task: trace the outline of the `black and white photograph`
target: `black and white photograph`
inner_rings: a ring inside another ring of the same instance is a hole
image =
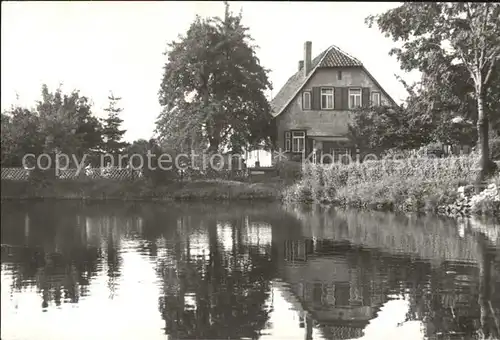
[[[0,340],[440,340],[500,340],[500,2],[148,1],[2,1],[1,16],[1,281]]]

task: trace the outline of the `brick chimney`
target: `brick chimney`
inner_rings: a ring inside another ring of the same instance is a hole
[[[299,72],[303,67],[304,65],[304,61],[302,60],[301,59],[298,63],[298,68]]]
[[[312,42],[310,41],[306,41],[304,44],[304,78],[305,76],[306,78],[311,70],[311,62],[312,62],[311,58]]]

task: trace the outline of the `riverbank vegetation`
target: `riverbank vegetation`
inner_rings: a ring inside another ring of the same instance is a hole
[[[487,182],[488,189],[477,196],[472,193],[479,169],[479,156],[473,155],[444,158],[412,157],[399,160],[389,159],[344,165],[340,164],[323,165],[311,164],[304,164],[302,179],[285,190],[284,197],[285,202],[310,202],[332,204],[340,206],[375,209],[457,214],[477,214],[500,215],[500,199],[498,193],[500,178],[498,174]],[[467,189],[467,197],[462,193]]]

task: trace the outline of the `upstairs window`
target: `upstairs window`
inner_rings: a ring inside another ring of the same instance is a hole
[[[380,106],[381,102],[380,92],[372,92],[371,95],[371,101],[373,106]]]
[[[292,134],[292,152],[297,153],[303,152],[305,148],[305,132],[303,131],[293,131]]]
[[[349,89],[349,109],[353,109],[358,108],[362,106],[362,92],[360,88],[357,88],[353,89]]]
[[[329,110],[334,108],[334,92],[333,88],[322,88],[321,91],[321,109],[325,109]]]
[[[306,91],[304,92],[303,93],[303,110],[310,110],[311,108],[311,92],[307,91]]]

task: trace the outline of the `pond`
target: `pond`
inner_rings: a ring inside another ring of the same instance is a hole
[[[500,228],[491,221],[454,220],[428,216],[404,215],[270,204],[193,204],[101,202],[96,203],[42,201],[38,202],[1,202],[2,237],[1,272],[1,340],[28,339],[149,339],[416,339],[439,338],[468,339],[498,335],[500,304]]]

